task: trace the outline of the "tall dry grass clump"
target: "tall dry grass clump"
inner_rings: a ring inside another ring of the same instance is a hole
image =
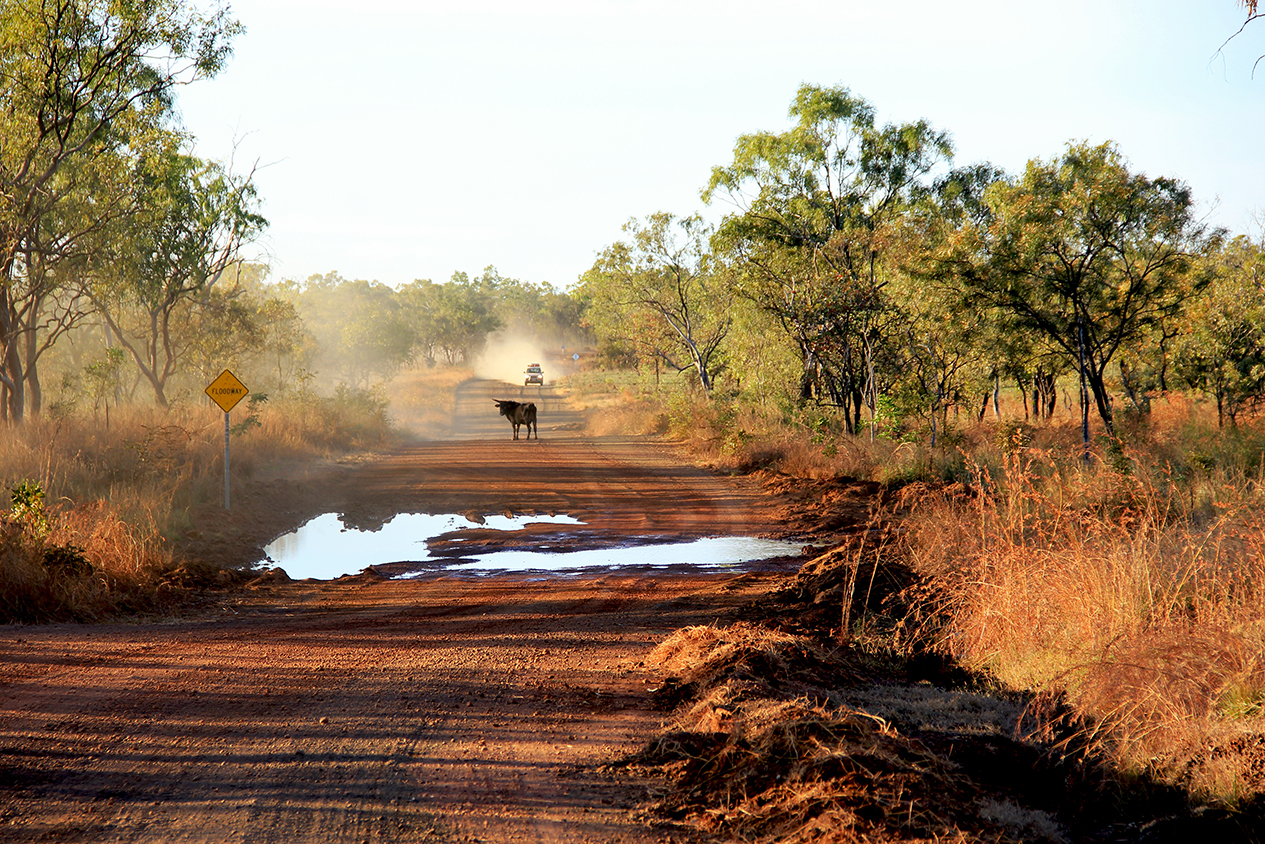
[[[190,526],[195,508],[223,497],[225,417],[217,408],[177,406],[167,410],[137,407],[114,409],[108,420],[91,414],[50,414],[4,430],[0,440],[0,496],[13,496],[7,515],[0,505],[0,621],[38,621],[56,618],[93,619],[121,612],[163,611],[191,598],[198,588],[233,578],[192,562],[176,559],[167,542]],[[274,401],[253,395],[229,414],[232,482],[236,484],[269,467],[383,445],[395,435],[382,391],[340,389],[328,398],[301,391]]]
[[[0,484],[11,501],[7,514],[0,510],[0,621],[96,620],[120,613],[164,612],[189,599],[191,588],[211,577],[208,571],[195,576],[175,559],[166,538],[186,524],[190,508],[217,489],[214,479],[223,475],[223,414],[217,427],[212,413],[133,411],[113,413],[108,427],[85,415],[35,419],[0,436]]]
[[[1147,772],[1206,796],[1230,800],[1265,790],[1265,561],[1265,522],[1259,512],[1260,477],[1246,484],[1240,471],[1175,479],[1172,464],[1148,462],[1147,454],[1116,454],[1117,467],[1093,470],[1026,446],[1020,437],[1012,443],[999,474],[976,467],[970,490],[928,495],[908,515],[905,547],[911,567],[926,579],[913,621],[919,633],[969,667],[989,673],[1013,688],[1037,690],[1072,707],[1084,726],[1078,735],[1113,753],[1126,769]]]
[[[135,526],[155,526],[164,534],[184,528],[190,508],[222,495],[224,463],[224,414],[215,408],[175,408],[168,410],[132,407],[113,411],[109,426],[89,415],[36,419],[6,430],[0,440],[0,484],[8,487],[25,478],[38,482],[52,504],[79,505],[105,500],[124,521]],[[247,478],[264,466],[323,457],[351,449],[378,446],[392,436],[384,402],[355,394],[311,401],[243,402],[230,415],[231,470],[235,479]]]
[[[224,577],[210,568],[179,563],[153,525],[128,524],[108,502],[97,501],[81,505],[44,506],[42,490],[34,482],[26,481],[13,490],[11,511],[0,517],[0,622],[35,623],[57,620],[95,621],[122,613],[163,613],[190,602],[196,589]]]

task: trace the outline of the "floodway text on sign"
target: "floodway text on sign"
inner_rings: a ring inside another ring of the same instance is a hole
[[[205,389],[206,394],[227,414],[249,391],[241,381],[230,371],[226,369]]]

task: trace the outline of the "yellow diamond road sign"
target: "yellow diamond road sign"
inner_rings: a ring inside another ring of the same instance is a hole
[[[224,370],[205,390],[206,394],[227,414],[250,391],[228,370]]]

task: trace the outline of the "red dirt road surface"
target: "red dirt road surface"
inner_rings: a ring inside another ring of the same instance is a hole
[[[642,664],[653,645],[680,626],[711,623],[766,589],[776,572],[743,575],[675,572],[554,577],[384,579],[371,573],[334,581],[258,582],[200,617],[147,623],[0,627],[0,841],[85,842],[662,842],[688,839],[684,829],[652,826],[636,812],[645,785],[601,769],[652,736],[664,715],[651,709],[649,691],[658,680]],[[776,503],[747,480],[721,478],[686,466],[666,447],[633,440],[585,437],[560,397],[539,390],[541,441],[514,441],[490,398],[517,398],[518,389],[475,384],[462,393],[456,439],[421,443],[382,457],[313,470],[305,477],[262,479],[235,493],[233,512],[208,510],[186,547],[205,557],[242,563],[260,560],[262,544],[322,512],[337,511],[357,526],[374,526],[398,513],[562,513],[585,521],[584,532],[564,540],[577,545],[604,544],[625,536],[771,535],[780,532]],[[576,528],[550,525],[508,537],[483,537],[490,548],[537,543],[545,532]]]

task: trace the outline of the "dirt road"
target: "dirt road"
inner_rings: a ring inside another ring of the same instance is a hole
[[[683,840],[683,831],[645,826],[631,810],[644,795],[643,785],[604,774],[599,766],[639,746],[662,718],[650,708],[648,690],[657,680],[641,663],[654,644],[680,625],[710,623],[765,589],[774,573],[744,576],[666,572],[640,576],[395,580],[366,575],[334,582],[258,583],[207,616],[149,624],[0,626],[0,841],[247,842],[485,841],[638,842]],[[265,542],[320,512],[341,511],[349,522],[369,527],[399,512],[566,513],[587,523],[567,541],[589,545],[631,535],[771,534],[779,531],[776,506],[752,485],[683,466],[668,448],[632,440],[585,438],[557,395],[541,391],[541,440],[511,442],[509,424],[496,416],[488,385],[474,385],[462,394],[459,439],[421,443],[380,458],[321,468],[305,477],[263,479],[237,492],[232,513],[207,512],[186,546],[210,559],[256,561]],[[487,544],[539,541],[530,531],[513,538],[485,536]]]

